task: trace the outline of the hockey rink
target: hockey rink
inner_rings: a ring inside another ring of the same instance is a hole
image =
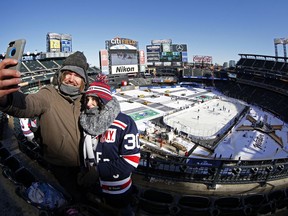
[[[113,95],[120,101],[121,110],[132,117],[135,121],[140,131],[144,131],[149,120],[163,116],[166,124],[193,136],[206,139],[214,138],[219,133],[234,124],[234,118],[246,107],[244,103],[204,89],[194,88],[175,87],[173,88],[153,88],[148,91],[139,89],[127,91],[121,94]],[[276,130],[275,133],[281,140],[284,146],[281,146],[276,142],[267,134],[255,130],[249,131],[235,131],[240,125],[252,125],[245,117],[233,127],[222,141],[217,146],[213,155],[207,154],[209,153],[199,146],[194,152],[199,156],[208,157],[216,157],[247,160],[251,159],[258,160],[264,159],[286,158],[288,155],[288,128],[286,124],[271,114],[265,112],[257,107],[250,106],[250,113],[257,121],[266,118],[268,123],[272,125],[282,125],[281,130]],[[143,104],[144,100],[147,105]]]

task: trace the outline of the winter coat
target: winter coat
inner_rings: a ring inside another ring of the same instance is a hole
[[[39,117],[39,123],[42,140],[43,156],[46,161],[54,165],[65,166],[80,166],[79,151],[79,146],[82,133],[79,126],[79,120],[81,105],[81,96],[74,101],[69,97],[62,96],[53,86],[47,86],[42,88],[36,93],[27,95],[20,92],[14,93],[8,97],[8,104],[9,106],[1,110],[9,115],[21,118],[29,118],[37,116]]]
[[[107,104],[105,105],[105,111],[101,112],[96,118],[89,118],[89,115],[82,114],[80,122],[85,131],[84,136],[84,147],[83,152],[86,165],[91,166],[95,166],[99,173],[100,183],[102,191],[108,194],[122,194],[129,190],[132,184],[131,174],[137,167],[140,160],[140,149],[138,129],[134,120],[129,116],[121,112],[114,111],[120,105],[115,98]],[[104,123],[105,119],[108,120],[105,116],[105,112],[106,110],[109,116],[117,116],[112,119],[112,123]],[[91,124],[92,119],[96,122],[98,122],[98,125]],[[94,134],[87,133],[90,129]],[[101,131],[100,136],[96,131]],[[90,121],[90,124],[86,123]]]

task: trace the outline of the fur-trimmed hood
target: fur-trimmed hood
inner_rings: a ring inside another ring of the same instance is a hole
[[[104,107],[100,112],[98,108],[87,110],[81,113],[80,120],[80,124],[85,132],[91,135],[97,136],[104,133],[110,126],[116,118],[120,112],[120,105],[118,101],[114,96]]]

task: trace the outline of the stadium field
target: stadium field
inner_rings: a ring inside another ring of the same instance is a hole
[[[140,112],[136,112],[128,115],[132,117],[134,121],[142,120],[143,119],[152,117],[159,114],[159,113],[155,111],[150,109],[147,109]]]

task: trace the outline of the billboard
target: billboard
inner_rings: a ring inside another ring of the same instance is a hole
[[[61,34],[61,52],[72,52],[72,36],[69,34]]]
[[[163,62],[182,62],[182,57],[181,52],[161,52],[160,55],[160,61]]]
[[[159,44],[157,45],[162,44],[172,44],[172,40],[170,39],[160,39],[158,40],[152,40],[151,43],[152,45],[156,45]]]
[[[72,41],[70,40],[61,40],[61,52],[72,52]]]
[[[100,65],[101,67],[106,66],[110,65],[108,63],[108,51],[106,50],[100,50]]]
[[[172,50],[170,51],[177,52],[187,52],[187,45],[185,44],[172,44],[171,46]]]
[[[139,53],[139,61],[140,65],[146,64],[145,63],[145,55],[144,50],[140,50]]]
[[[186,52],[182,52],[182,62],[188,62],[188,53]]]
[[[138,42],[134,40],[126,38],[123,38],[117,37],[106,41],[106,48],[107,50],[114,49],[128,49],[133,50],[138,49]]]
[[[203,63],[212,64],[212,56],[204,56],[197,55],[193,56],[193,62],[196,63]]]
[[[108,73],[109,75],[109,67],[108,52],[107,50],[100,50],[99,53],[100,63],[101,71],[102,73],[107,75]]]
[[[72,52],[72,36],[69,34],[51,33],[47,33],[46,40],[46,48],[47,52],[63,52],[68,53]]]
[[[147,53],[147,62],[159,62],[160,60],[160,53]]]
[[[110,74],[129,73],[134,73],[139,72],[139,66],[145,64],[145,52],[142,50],[138,51],[138,42],[134,40],[126,38],[116,37],[105,41],[105,45],[106,49],[101,51],[99,56],[101,65],[102,73],[104,69]]]
[[[111,66],[111,73],[114,74],[132,73],[134,73],[138,72],[138,65],[136,64],[134,65],[125,65]]]
[[[61,44],[60,42],[61,38],[61,34],[55,33],[47,33],[46,40],[46,44],[47,44],[46,46],[47,52],[60,52],[61,50]]]
[[[130,52],[119,50],[115,51],[111,52],[113,51],[108,52],[110,53],[110,64],[111,66],[118,65],[129,65],[138,64],[138,59],[137,52]]]
[[[148,45],[146,46],[147,58],[147,63],[153,63],[152,65],[158,66],[163,66],[172,65],[172,66],[176,65],[178,66],[180,64],[172,64],[175,62],[180,62],[180,63],[184,62],[188,62],[187,45],[185,44],[172,44],[172,40],[168,39],[164,39],[166,40],[152,40],[151,43],[153,45]],[[167,63],[167,62],[171,62],[172,63]]]
[[[147,45],[146,48],[146,52],[149,53],[151,52],[154,53],[156,52],[157,53],[161,52],[161,46],[159,45]]]
[[[49,48],[49,52],[60,52],[61,45],[60,44],[60,40],[52,39],[50,39],[49,44],[50,44]]]

